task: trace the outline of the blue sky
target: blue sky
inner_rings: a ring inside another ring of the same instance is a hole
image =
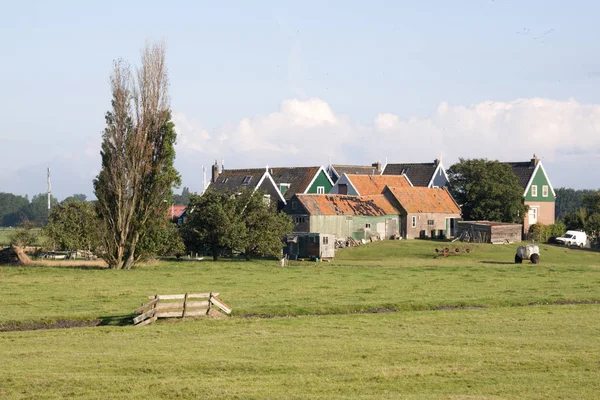
[[[137,66],[141,49],[148,40],[166,40],[174,120],[180,133],[177,164],[185,185],[194,190],[202,190],[202,168],[223,157],[227,168],[287,165],[326,165],[330,159],[335,163],[369,164],[377,160],[427,162],[441,155],[447,167],[460,157],[484,157],[506,161],[528,160],[534,153],[541,157],[555,187],[599,188],[592,170],[600,168],[600,49],[598,19],[600,4],[592,1],[462,1],[356,1],[154,2],[3,2],[0,18],[0,50],[4,60],[2,68],[0,191],[32,195],[45,190],[45,167],[52,167],[54,194],[60,199],[77,192],[92,196],[92,180],[100,168],[99,151],[105,113],[110,105],[108,77],[113,59],[120,57]]]

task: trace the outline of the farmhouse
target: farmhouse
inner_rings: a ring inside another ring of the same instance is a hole
[[[257,169],[233,169],[227,170],[223,168],[220,170],[216,161],[212,168],[212,174],[210,183],[208,185],[207,190],[214,190],[224,192],[238,193],[243,190],[249,190],[262,192],[264,196],[272,201],[277,201],[279,207],[283,207],[286,203],[286,201],[271,175],[268,167]]]
[[[407,176],[414,187],[415,186],[433,188],[446,186],[448,182],[448,177],[445,169],[440,159],[436,159],[431,163],[405,163],[387,164],[382,171],[382,175],[399,175],[403,174]]]
[[[386,197],[400,212],[400,235],[404,238],[410,239],[415,238],[433,238],[450,237],[455,235],[456,223],[461,217],[461,210],[446,188],[406,187],[386,187],[383,193]]]
[[[290,167],[270,168],[269,171],[270,174],[286,201],[296,194],[327,194],[333,186],[332,181],[324,168],[320,166],[312,167]]]
[[[286,205],[285,212],[294,219],[294,233],[312,233],[331,234],[338,238],[368,239],[373,236],[382,239],[394,237],[399,234],[398,224],[399,220],[399,212],[384,195],[364,196],[325,195],[296,194]]]
[[[371,166],[351,165],[329,164],[326,171],[334,183],[339,179],[345,174],[362,175],[381,175],[383,170],[381,162],[375,162]]]
[[[556,195],[541,160],[534,155],[530,161],[522,162],[510,162],[505,164],[510,165],[524,191],[523,196],[523,200],[525,205],[529,206],[529,210],[523,224],[523,234],[526,235],[531,225],[538,223],[549,225],[555,223],[555,207]]]
[[[330,194],[337,194],[357,196],[374,195],[382,194],[386,186],[401,187],[411,187],[412,185],[406,175],[389,175],[385,176],[379,175],[350,174],[344,173],[338,180],[330,191]]]

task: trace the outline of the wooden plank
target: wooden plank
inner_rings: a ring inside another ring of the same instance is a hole
[[[144,312],[144,310],[155,305],[159,300],[157,299],[155,299],[143,305],[135,311],[137,312],[135,313],[140,313]]]
[[[177,318],[181,317],[182,313],[181,311],[172,312],[158,311],[156,315],[159,318],[173,318],[177,317]]]
[[[179,302],[167,303],[160,302],[162,303],[157,304],[157,307],[155,307],[159,310],[175,309],[182,310],[183,308],[183,302]]]
[[[177,294],[175,295],[158,295],[159,300],[182,300],[185,298],[185,294]],[[199,293],[195,294],[188,294],[188,298],[208,298],[210,297],[210,293]],[[156,297],[154,296],[148,296],[148,299],[153,299]],[[213,293],[213,296],[217,296],[220,294],[218,293]]]
[[[188,309],[200,307],[208,307],[209,303],[208,299],[204,301],[188,301],[186,307]]]
[[[206,316],[207,314],[207,309],[198,309],[200,310],[191,311],[187,311],[186,313],[186,317],[193,317]]]
[[[136,325],[137,326],[144,326],[154,322],[157,320],[157,317],[155,316],[142,322]]]
[[[138,316],[133,319],[134,324],[136,324],[150,317],[154,316],[154,315],[156,311],[155,309],[152,309]]]
[[[215,297],[213,295],[210,300],[212,304],[218,307],[224,312],[227,314],[229,314],[232,312],[231,308],[221,301]]]

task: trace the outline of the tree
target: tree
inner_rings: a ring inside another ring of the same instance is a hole
[[[173,197],[173,201],[175,205],[182,205],[187,206],[189,203],[191,194],[188,187],[183,187],[182,193],[181,195],[177,194],[176,193]]]
[[[50,215],[48,225],[44,228],[44,232],[51,242],[60,249],[67,250],[95,250],[100,244],[101,232],[100,230],[102,225],[97,213],[92,203],[83,201],[72,200],[53,209]]]
[[[48,208],[48,198],[46,193],[39,193],[41,194],[34,195],[30,203],[25,207],[21,211],[21,217],[23,221],[27,221],[33,223],[38,226],[45,226],[48,222],[49,211]],[[57,199],[51,195],[51,209],[55,207],[58,203]]]
[[[281,256],[282,246],[282,238],[291,233],[293,229],[293,221],[289,216],[281,212],[277,212],[275,205],[266,199],[261,193],[257,192],[246,191],[236,198],[246,230],[246,234],[244,238],[244,254],[249,261],[251,255],[264,255],[276,257]]]
[[[0,193],[0,225],[6,226],[10,226],[15,225],[19,222],[18,219],[19,211],[21,210],[29,204],[28,198],[10,193]]]
[[[241,216],[235,196],[230,194],[208,190],[202,196],[192,194],[185,222],[182,229],[182,234],[186,248],[192,251],[204,253],[209,249],[215,262],[224,251],[244,248],[246,228]]]
[[[528,207],[523,204],[523,190],[520,185],[517,177],[509,166],[498,161],[493,161],[485,159],[464,159],[460,158],[458,163],[452,166],[448,171],[451,192],[457,202],[461,206],[463,218],[467,220],[489,220],[501,222],[511,222],[522,223]]]
[[[94,181],[94,186],[99,214],[105,226],[106,234],[103,239],[106,252],[104,257],[110,268],[128,269],[142,259],[142,253],[138,251],[138,245],[143,241],[156,221],[164,217],[164,202],[172,200],[172,189],[180,184],[180,176],[174,167],[176,134],[171,115],[168,92],[168,78],[165,60],[165,47],[162,43],[146,47],[135,79],[128,65],[121,60],[115,61],[110,81],[112,92],[112,109],[106,115],[106,127],[104,131],[101,153],[102,163],[101,171]]]
[[[583,199],[584,195],[589,194],[593,192],[592,190],[576,190],[571,188],[567,188],[561,187],[556,190],[556,194],[555,213],[557,220],[563,219],[567,214],[573,214],[575,211],[583,206]]]
[[[74,201],[83,202],[84,202],[87,200],[87,196],[84,194],[74,194],[74,195],[67,197],[59,204],[64,205]]]

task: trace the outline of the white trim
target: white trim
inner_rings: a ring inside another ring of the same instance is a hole
[[[281,193],[278,186],[274,181],[272,177],[268,171],[265,171],[262,176],[261,178],[255,187],[254,191],[258,190],[258,189],[261,185],[267,176],[269,180],[273,186],[276,190],[280,198],[284,205],[288,204],[287,203],[285,199]]]
[[[429,188],[431,188],[433,184],[433,182],[437,174],[440,167],[446,179],[446,182],[449,182],[449,179],[444,167],[443,166],[441,160],[440,160],[437,167],[436,168],[433,173],[432,177],[427,186]]]
[[[536,166],[529,180],[524,192],[523,197],[526,197],[527,192],[528,192],[533,181],[539,169],[541,168],[543,172],[548,183],[548,185],[554,196],[556,196],[556,195],[555,191],[545,170],[542,164],[542,163],[541,159]]]
[[[338,179],[341,177],[334,167],[333,166],[331,163],[329,166],[330,167],[332,172],[336,175]],[[329,176],[328,172],[327,175]],[[331,181],[331,178],[330,179]]]
[[[346,177],[346,180],[350,185],[353,189],[357,196],[360,196],[360,194],[359,192],[351,181],[347,174],[345,173],[344,172],[343,177]],[[339,179],[337,183],[336,181],[336,185],[337,185],[339,181]],[[339,190],[338,193],[339,195]],[[341,177],[340,178],[341,180]]]
[[[405,176],[406,179],[409,183],[411,187],[415,187],[414,186],[409,178],[406,174],[401,174],[401,176]]]
[[[316,180],[318,176],[321,171],[324,173],[333,188],[334,184],[326,170],[325,170],[323,166],[320,166],[319,169],[305,189],[305,191],[301,193],[306,195],[308,191],[312,185]],[[334,171],[335,173],[335,169],[333,169]],[[337,176],[337,171],[336,174]],[[339,179],[339,174],[338,177]]]

